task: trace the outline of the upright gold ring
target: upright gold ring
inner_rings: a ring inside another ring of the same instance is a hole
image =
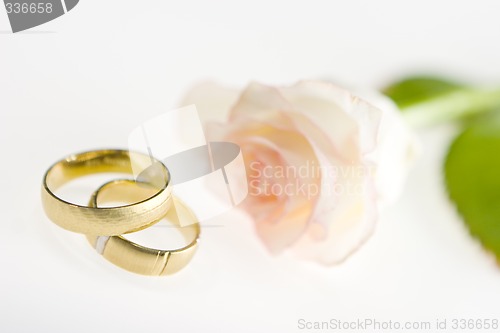
[[[135,273],[146,275],[169,275],[179,271],[187,265],[197,250],[200,227],[197,219],[193,212],[175,197],[171,198],[175,203],[164,217],[172,223],[177,225],[177,229],[185,238],[187,245],[176,249],[153,249],[135,243],[121,236],[87,236],[88,241],[105,259],[122,268]],[[89,206],[96,207],[108,202],[133,202],[149,196],[156,190],[147,183],[138,182],[131,180],[115,180],[102,185],[91,197]],[[179,223],[179,215],[182,215],[183,221],[191,221],[189,225],[181,227]]]
[[[121,150],[97,150],[72,155],[54,164],[45,174],[42,187],[42,203],[47,216],[56,224],[67,230],[88,235],[108,236],[129,233],[143,229],[155,223],[163,217],[171,207],[172,202],[171,198],[170,175],[165,165],[148,155]],[[100,208],[79,205],[65,201],[54,194],[57,189],[73,179],[91,174],[107,172],[116,172],[132,174],[134,170],[146,170],[145,174],[149,184],[154,185],[155,189],[150,196],[140,201],[123,206]]]

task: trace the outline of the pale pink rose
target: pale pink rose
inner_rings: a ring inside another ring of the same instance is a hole
[[[413,138],[392,106],[379,109],[333,84],[317,81],[303,81],[289,87],[271,87],[255,83],[250,84],[243,92],[225,89],[210,83],[199,85],[190,92],[183,103],[196,105],[207,125],[208,140],[213,141],[230,141],[240,145],[245,161],[249,194],[242,206],[254,220],[257,233],[271,253],[279,253],[289,249],[303,258],[326,264],[334,264],[342,261],[359,248],[370,236],[374,228],[380,205],[400,190],[414,146]],[[378,175],[383,175],[392,194],[384,193],[384,184]],[[382,163],[387,170],[376,170]],[[386,159],[389,163],[380,162],[379,157]],[[391,171],[396,176],[390,180]],[[390,149],[381,146],[382,141]],[[398,141],[396,149],[393,140]]]

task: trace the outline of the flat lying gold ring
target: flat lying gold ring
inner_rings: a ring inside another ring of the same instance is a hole
[[[172,202],[171,197],[170,175],[165,165],[147,155],[123,150],[98,150],[68,156],[68,157],[54,164],[45,174],[42,187],[42,203],[47,216],[56,224],[68,230],[79,233],[94,235],[118,235],[136,231],[147,227],[164,216],[170,208]],[[54,191],[66,183],[76,178],[91,174],[106,172],[122,172],[132,174],[134,170],[147,170],[149,182],[156,185],[156,191],[142,201],[119,207],[99,208],[77,205],[63,200],[54,194]]]
[[[196,251],[200,232],[200,226],[193,212],[174,196],[175,203],[164,217],[178,225],[178,229],[183,235],[189,244],[181,248],[172,250],[161,250],[148,248],[137,244],[120,236],[87,236],[88,240],[92,245],[105,259],[122,268],[132,272],[144,275],[154,275],[159,276],[172,274],[179,271],[187,265]],[[115,180],[102,185],[91,197],[89,206],[96,207],[106,202],[125,202],[134,201],[150,195],[154,188],[147,184],[130,180]],[[178,214],[183,214],[183,218],[189,218],[193,223],[183,227],[179,226]]]

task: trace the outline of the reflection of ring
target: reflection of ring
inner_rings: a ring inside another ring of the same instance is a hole
[[[139,245],[120,236],[86,236],[89,241],[104,258],[118,266],[132,272],[145,275],[168,275],[177,272],[187,265],[196,251],[200,232],[200,227],[196,218],[192,212],[176,198],[172,197],[175,203],[164,217],[170,221],[179,225],[179,216],[190,219],[191,225],[177,228],[189,244],[179,249],[171,250],[162,250],[152,249]],[[107,183],[100,187],[92,196],[88,206],[97,207],[106,202],[126,202],[139,200],[151,196],[155,191],[154,187],[145,183],[128,180],[116,180]]]
[[[53,165],[45,174],[42,189],[42,203],[47,216],[56,224],[70,231],[92,235],[118,235],[143,229],[161,219],[171,207],[171,195],[170,176],[166,167],[160,162],[144,154],[130,152],[123,150],[98,150],[69,156]],[[82,206],[67,202],[56,196],[53,192],[66,183],[76,178],[91,174],[106,172],[122,172],[132,174],[132,170],[142,169],[149,169],[142,176],[148,183],[155,184],[155,191],[151,191],[151,196],[126,206],[101,208]]]

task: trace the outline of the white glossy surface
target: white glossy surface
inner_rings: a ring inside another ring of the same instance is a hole
[[[292,4],[288,1],[101,1],[83,0],[68,15],[26,33],[10,34],[5,10],[0,10],[0,77],[1,210],[0,253],[0,332],[95,332],[97,327],[104,332],[201,332],[295,332],[298,319],[315,320],[373,318],[378,320],[409,321],[461,318],[500,318],[500,268],[469,236],[446,196],[441,176],[443,154],[455,130],[450,126],[420,131],[424,150],[398,203],[384,214],[371,241],[345,264],[327,269],[284,257],[270,258],[255,236],[249,219],[237,212],[226,213],[224,227],[204,228],[199,251],[188,268],[175,276],[159,279],[133,275],[114,267],[100,257],[80,235],[70,234],[52,225],[42,213],[39,191],[43,172],[52,163],[71,152],[107,147],[126,147],[129,132],[139,124],[175,106],[190,85],[205,78],[241,86],[250,80],[285,85],[303,78],[328,78],[351,85],[378,86],[407,73],[422,71],[449,73],[481,83],[500,82],[500,41],[499,1],[420,1],[411,3],[399,1],[311,1]]]

